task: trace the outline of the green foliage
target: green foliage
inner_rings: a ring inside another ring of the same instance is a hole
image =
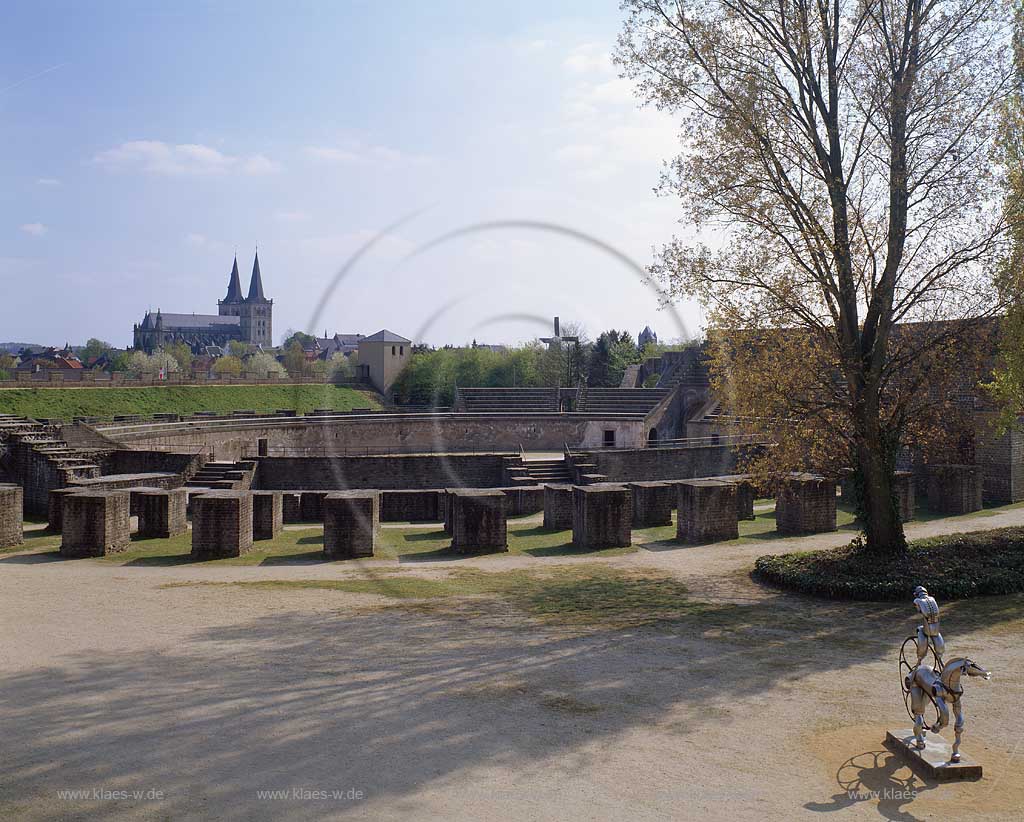
[[[245,362],[244,369],[248,372],[261,378],[276,377],[283,377],[287,376],[287,372],[283,366],[270,354],[265,352],[257,352],[249,357]]]
[[[282,343],[282,348],[286,349],[294,343],[298,343],[300,347],[307,348],[312,348],[315,342],[315,336],[299,331],[289,331],[285,339]]]
[[[133,351],[128,355],[126,370],[134,376],[152,376],[163,370],[165,374],[177,372],[181,370],[177,360],[169,354],[164,352],[157,352],[152,355],[148,355],[142,351]]]
[[[216,359],[212,365],[212,369],[215,374],[222,376],[239,376],[242,371],[243,364],[241,359],[234,355],[227,355]]]
[[[302,344],[299,340],[293,339],[284,345],[284,366],[289,374],[295,376],[301,376],[305,373],[307,362]]]
[[[339,352],[332,356],[328,364],[328,377],[333,382],[345,382],[354,380],[356,375],[355,363],[351,360],[356,357],[354,354],[348,357]]]
[[[89,338],[79,355],[82,362],[87,365],[90,359],[97,358],[113,350],[113,346],[109,343],[96,338]]]
[[[591,387],[618,387],[628,366],[642,361],[642,356],[629,332],[610,330],[602,333],[594,344],[589,358],[587,384]]]
[[[647,376],[643,383],[643,388],[652,388],[656,387],[662,375],[658,373],[654,373]]]
[[[116,414],[150,415],[156,413],[190,414],[200,410],[226,413],[240,409],[251,409],[259,413],[271,413],[279,409],[291,409],[301,413],[319,408],[345,410],[360,407],[379,408],[379,398],[373,393],[330,385],[307,385],[176,386],[79,388],[22,388],[0,389],[0,413],[39,418],[71,419],[76,416],[109,417]]]
[[[164,352],[174,358],[182,371],[190,371],[193,359],[191,348],[186,344],[182,342],[178,342],[164,347]]]
[[[958,599],[976,596],[1009,594],[1024,591],[1024,527],[1012,527],[993,530],[949,535],[911,542],[906,553],[882,556],[864,549],[857,543],[838,549],[762,556],[755,561],[754,578],[788,589],[832,599],[875,601],[906,600],[915,585],[924,585],[932,594],[944,599]]]

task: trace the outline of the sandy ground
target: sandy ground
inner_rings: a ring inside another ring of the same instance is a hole
[[[171,582],[343,577],[370,564],[236,567],[120,567],[90,560],[61,561],[30,554],[0,556],[0,741],[0,819],[573,819],[1021,819],[1024,815],[1024,774],[1016,720],[1024,700],[1024,656],[1020,649],[1022,598],[998,598],[948,605],[942,614],[949,651],[974,658],[996,673],[993,682],[967,682],[965,753],[982,762],[987,775],[978,783],[935,785],[915,777],[880,745],[886,728],[906,725],[897,675],[898,645],[914,626],[910,605],[828,604],[759,587],[746,576],[755,555],[843,542],[849,533],[792,540],[685,548],[658,544],[603,561],[624,568],[656,568],[680,576],[694,594],[728,618],[654,628],[579,631],[538,624],[498,607],[396,607],[375,597],[314,590],[166,587]],[[1022,509],[951,525],[938,521],[913,526],[911,536],[1024,523]],[[491,569],[568,563],[564,558],[500,557],[458,562]],[[449,563],[405,565],[410,574],[432,574]]]

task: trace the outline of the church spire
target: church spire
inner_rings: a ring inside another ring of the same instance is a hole
[[[235,257],[232,270],[230,276],[228,290],[223,302],[228,303],[242,302],[242,295],[237,261],[237,257]]]
[[[265,300],[258,257],[258,249],[255,256],[247,299],[249,301],[261,301]]]

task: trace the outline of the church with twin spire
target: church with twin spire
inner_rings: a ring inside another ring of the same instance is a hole
[[[272,347],[272,316],[273,300],[265,298],[257,251],[254,261],[247,295],[243,296],[236,257],[230,274],[228,288],[224,299],[218,301],[218,314],[191,314],[147,312],[142,322],[134,325],[133,345],[135,349],[151,353],[171,344],[185,343],[198,355],[208,346],[225,347],[233,340],[266,348]]]

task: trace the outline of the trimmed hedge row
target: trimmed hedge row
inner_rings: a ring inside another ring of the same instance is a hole
[[[924,585],[932,595],[947,600],[987,595],[1001,595],[1024,591],[1024,526],[941,536],[912,542],[904,555],[891,558],[870,553],[855,543],[843,548],[758,557],[752,575],[754,579],[786,589],[830,599],[870,601],[894,601],[906,599],[917,585]]]

